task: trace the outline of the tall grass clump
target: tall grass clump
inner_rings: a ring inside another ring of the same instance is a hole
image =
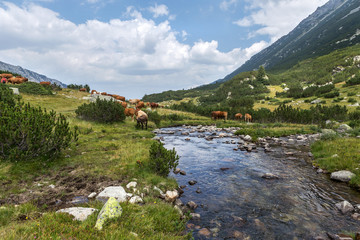
[[[175,149],[171,150],[166,150],[168,149],[164,148],[162,143],[158,142],[154,142],[151,146],[149,151],[150,155],[150,161],[149,165],[150,169],[154,171],[155,173],[165,177],[169,174],[170,170],[177,168],[179,156],[176,153]]]
[[[84,103],[83,105],[79,106],[77,110],[75,112],[79,118],[81,118],[85,120],[93,121],[101,123],[112,123],[117,122],[124,121],[126,117],[122,105],[114,101],[100,100],[99,98],[94,102],[88,104]]]
[[[0,87],[0,95],[2,100],[0,103],[0,157],[4,159],[15,160],[27,160],[39,157],[45,157],[50,158],[58,155],[64,149],[70,146],[72,142],[77,141],[77,130],[71,130],[65,117],[62,115],[57,116],[55,111],[48,112],[40,108],[33,107],[29,104],[23,104],[19,99],[16,103],[14,95],[7,87]]]

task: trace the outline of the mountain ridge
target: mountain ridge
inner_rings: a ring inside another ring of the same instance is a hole
[[[284,36],[268,47],[253,56],[237,69],[223,78],[215,81],[210,84],[224,82],[242,72],[251,71],[256,69],[262,65],[269,70],[276,70],[289,68],[298,62],[307,58],[319,56],[326,54],[332,51],[356,44],[360,43],[360,20],[360,1],[356,0],[331,0],[324,5],[320,7],[313,13],[303,20],[288,34]]]

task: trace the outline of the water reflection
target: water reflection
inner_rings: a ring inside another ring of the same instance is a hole
[[[186,171],[187,176],[170,174],[177,179],[179,185],[187,185],[181,198],[182,202],[195,201],[199,206],[195,212],[201,214],[201,220],[191,220],[190,223],[213,230],[213,239],[233,238],[235,233],[244,238],[247,236],[251,239],[311,239],[325,232],[339,233],[344,230],[354,232],[359,231],[359,223],[352,219],[350,215],[343,215],[335,208],[335,203],[346,200],[354,204],[360,203],[360,197],[358,192],[354,191],[344,184],[331,181],[326,174],[317,174],[307,159],[308,148],[302,144],[294,145],[285,149],[280,146],[273,146],[273,152],[265,154],[264,149],[258,148],[255,152],[233,151],[237,144],[226,144],[237,138],[215,138],[210,141],[198,137],[200,133],[192,131],[188,136],[181,135],[181,131],[189,131],[181,128],[166,129],[175,132],[175,134],[157,134],[164,138],[165,147],[169,149],[175,148],[180,157],[179,168]],[[265,173],[273,173],[281,178],[272,180],[260,178]],[[188,180],[196,180],[197,184],[192,186],[188,185]],[[195,229],[194,239],[200,238]],[[206,132],[201,134],[209,136],[214,133]],[[202,193],[196,193],[199,188]],[[190,137],[190,141],[184,140]]]

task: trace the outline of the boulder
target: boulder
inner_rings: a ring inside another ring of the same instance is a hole
[[[19,95],[20,93],[19,94],[19,89],[17,88],[10,87],[10,89],[12,89],[14,95]]]
[[[174,202],[179,196],[178,191],[174,190],[175,191],[167,191],[165,195],[165,200],[168,202]]]
[[[351,212],[355,209],[354,208],[349,202],[345,200],[345,201],[340,202],[336,204],[336,207],[344,214],[349,213],[347,212]]]
[[[110,197],[101,210],[97,218],[96,225],[95,223],[95,228],[99,230],[102,230],[104,223],[110,219],[118,217],[120,217],[122,213],[122,209],[119,203],[116,198],[112,197]]]
[[[196,220],[200,220],[201,217],[200,214],[196,213],[190,213],[190,215],[191,219]]]
[[[280,178],[276,175],[271,173],[266,173],[262,175],[262,178],[269,179],[278,179]]]
[[[252,141],[252,137],[248,135],[246,135],[243,139],[243,140],[248,141]]]
[[[352,179],[351,178],[355,176],[355,174],[351,172],[346,170],[342,170],[342,171],[333,172],[330,177],[331,179],[343,182],[348,182]]]
[[[352,129],[349,125],[345,124],[341,124],[337,129],[338,132],[345,132]]]
[[[94,212],[98,210],[97,209],[91,208],[76,207],[72,207],[70,208],[62,209],[57,211],[57,213],[67,213],[73,216],[74,216],[74,220],[84,221],[85,220]]]
[[[127,194],[123,187],[119,186],[112,186],[106,188],[101,192],[100,192],[96,198],[96,199],[100,200],[104,200],[102,201],[109,199],[110,197],[114,197],[118,202],[125,202],[127,199]]]
[[[193,210],[197,208],[198,206],[195,202],[191,201],[190,200],[187,204],[188,207]]]

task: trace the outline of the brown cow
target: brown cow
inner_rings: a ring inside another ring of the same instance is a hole
[[[50,86],[51,84],[51,82],[47,81],[44,81],[40,82],[40,85],[46,85]]]
[[[244,117],[246,123],[246,120],[248,122],[252,121],[252,116],[250,114],[246,113]]]
[[[115,98],[118,100],[125,102],[125,97],[117,95],[116,96]]]
[[[80,88],[79,91],[84,92],[88,91],[85,89],[87,88]]]
[[[146,128],[147,130],[148,116],[148,115],[143,111],[139,109],[136,109],[135,113],[137,122],[137,126],[140,126],[140,124],[143,130],[145,124]]]
[[[12,74],[2,73],[4,74],[0,74],[0,78],[8,78],[6,79],[11,78],[13,77],[13,74]]]
[[[101,92],[101,95],[107,95],[107,93],[105,92]]]
[[[92,90],[91,93],[92,94],[99,94],[96,90]]]
[[[130,99],[129,102],[130,104],[134,104],[135,105],[140,102],[140,99]]]
[[[13,84],[21,84],[27,81],[28,81],[28,79],[23,77],[11,77],[13,78],[9,78],[8,81],[9,82]]]
[[[160,107],[159,106],[159,104],[154,102],[152,102],[151,101],[150,106],[152,109]]]
[[[133,108],[125,108],[124,112],[126,116],[130,116],[132,119],[133,122],[134,120],[135,109]]]
[[[127,106],[127,104],[124,100],[124,102],[119,102],[125,109]]]
[[[144,107],[145,106],[144,102],[140,101],[136,106],[137,109],[140,109]]]
[[[227,120],[228,112],[220,111],[213,111],[211,114],[211,118],[214,120],[220,119],[224,119],[225,122]]]
[[[242,114],[241,113],[237,113],[236,115],[235,113],[235,119],[237,120],[241,120],[242,116]]]

